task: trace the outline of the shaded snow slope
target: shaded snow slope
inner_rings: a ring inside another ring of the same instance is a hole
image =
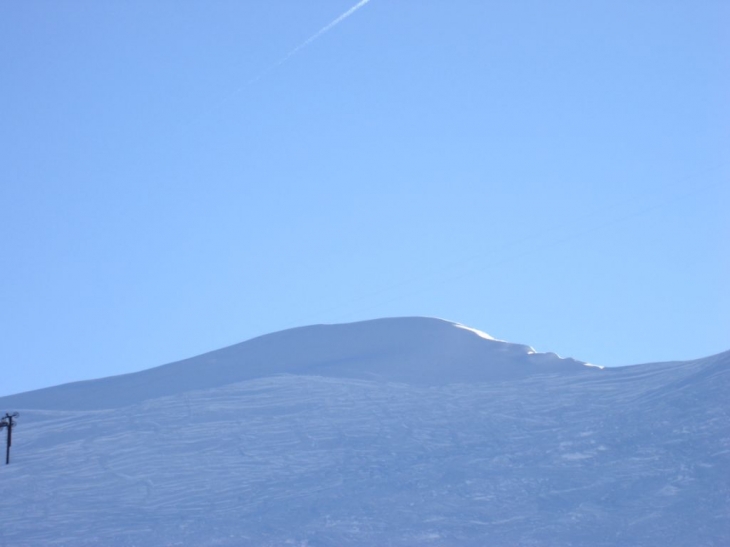
[[[310,326],[283,331],[259,337],[239,344],[174,363],[135,373],[89,381],[73,383],[0,398],[0,405],[9,407],[68,410],[110,409],[190,390],[224,386],[231,383],[279,374],[291,374],[363,379],[426,385],[438,385],[457,382],[487,382],[518,378],[537,373],[578,373],[587,370],[580,361],[563,359],[552,353],[536,353],[528,346],[497,341],[478,331],[439,319],[414,317],[382,319],[347,324]]]
[[[506,356],[499,364],[500,375],[488,374],[496,360],[479,365],[480,376],[459,364],[464,383],[450,383],[435,361],[421,367],[416,359],[399,373],[423,370],[431,374],[427,382],[390,381],[391,369],[369,368],[375,379],[335,376],[336,365],[322,367],[328,376],[282,370],[200,389],[186,389],[108,409],[86,410],[22,409],[12,448],[13,464],[0,467],[0,547],[101,547],[420,546],[468,547],[485,546],[725,546],[730,540],[730,352],[694,361],[644,365],[573,373],[586,367],[547,356],[549,374],[532,373],[528,347],[492,344]],[[454,331],[481,337],[451,324],[424,319],[440,333]],[[399,349],[379,336],[386,356]],[[111,390],[123,376],[102,381],[101,387]],[[17,409],[2,398],[0,411]],[[374,357],[345,363],[378,363]],[[416,346],[439,349],[420,338]],[[287,333],[293,341],[306,328]],[[358,324],[368,329],[380,326],[375,322]],[[462,343],[470,356],[471,341]]]

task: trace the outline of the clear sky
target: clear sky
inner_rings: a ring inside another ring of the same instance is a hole
[[[62,0],[0,3],[0,183],[2,394],[148,368],[293,326],[423,314],[461,322],[501,338],[603,365],[695,358],[730,349],[730,5],[727,1],[442,1],[372,0],[299,50],[295,49],[355,5],[356,0],[278,1],[133,1]]]

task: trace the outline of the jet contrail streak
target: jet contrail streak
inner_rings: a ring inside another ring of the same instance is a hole
[[[341,22],[350,16],[366,4],[371,0],[362,0],[335,19],[309,38],[293,49],[276,64],[277,67],[282,64],[302,49],[306,47]]]
[[[240,87],[221,99],[214,105],[208,109],[208,113],[218,108],[240,93],[251,85],[255,83],[286,62],[293,56],[316,40],[371,1],[372,0],[360,0],[359,2],[290,51],[283,57],[246,82]]]
[[[235,94],[241,91],[245,88],[259,80],[273,70],[277,68],[289,60],[293,56],[316,40],[365,5],[371,0],[362,0],[318,31],[313,35],[290,51],[286,55],[259,74],[250,80],[235,92]]]

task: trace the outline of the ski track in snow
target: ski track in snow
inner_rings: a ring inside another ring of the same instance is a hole
[[[583,375],[548,374],[498,382],[428,386],[317,376],[280,375],[158,398],[111,411],[22,410],[12,449],[13,463],[0,469],[0,546],[149,547],[181,545],[210,546],[346,545],[541,546],[673,546],[730,545],[730,353],[692,362],[636,366]]]

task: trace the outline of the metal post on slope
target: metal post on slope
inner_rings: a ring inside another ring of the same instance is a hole
[[[19,412],[8,413],[6,412],[5,416],[0,419],[0,430],[7,427],[6,454],[6,465],[10,464],[10,448],[12,444],[12,430],[16,424],[15,418],[19,416]]]

